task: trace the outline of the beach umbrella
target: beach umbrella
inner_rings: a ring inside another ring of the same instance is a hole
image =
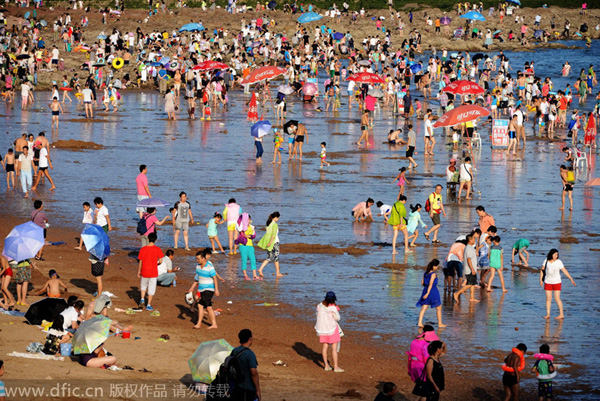
[[[242,84],[253,84],[265,80],[269,80],[284,74],[288,71],[285,69],[280,67],[270,66],[264,66],[259,68],[258,68],[251,72],[242,82]]]
[[[270,130],[272,125],[271,124],[268,120],[262,120],[264,121],[259,121],[254,124],[251,128],[251,134],[253,137],[260,138],[268,134]]]
[[[73,350],[74,354],[91,354],[94,350],[108,339],[110,332],[111,319],[101,315],[96,315],[81,324],[73,336]]]
[[[519,5],[521,5],[521,1],[519,0],[505,0],[508,2],[513,4],[521,6]]]
[[[157,198],[148,198],[140,201],[136,204],[136,207],[149,208],[166,207],[170,205],[170,203],[161,199]]]
[[[441,127],[452,126],[475,120],[476,118],[488,116],[491,113],[485,108],[473,105],[464,105],[453,109],[440,117],[434,125],[434,127]]]
[[[81,237],[86,247],[87,251],[99,260],[103,260],[110,255],[109,237],[104,231],[102,227],[96,224],[85,224],[84,228],[81,234]]]
[[[254,48],[256,47],[260,47],[262,43],[258,41],[256,41],[252,43],[251,44],[250,46]]]
[[[150,65],[150,66],[155,67],[157,67],[163,65],[159,62],[152,62]]]
[[[280,85],[277,89],[277,91],[285,95],[289,95],[295,92],[293,88],[291,86],[287,85]]]
[[[30,15],[30,11],[27,11],[24,15],[24,17],[25,19],[29,19]]]
[[[169,57],[165,56],[160,58],[159,63],[163,65],[167,65],[170,61],[171,59]]]
[[[303,87],[302,88],[302,92],[306,95],[310,96],[314,96],[318,91],[318,87],[313,83],[305,83]]]
[[[452,21],[450,17],[445,16],[440,19],[441,26],[442,25],[450,25],[451,21]]]
[[[45,20],[41,20],[40,23],[42,27],[46,27],[47,26],[47,22]]]
[[[373,73],[366,72],[363,72],[359,73],[350,75],[347,79],[349,81],[353,81],[361,83],[374,84],[378,83],[382,83],[386,82],[378,75]]]
[[[16,57],[17,60],[22,60],[29,59],[31,56],[27,54],[22,54]]]
[[[32,222],[27,222],[13,228],[5,239],[3,254],[4,255],[16,261],[20,261],[33,258],[44,245],[45,244],[44,235],[44,230],[39,226]]]
[[[319,20],[323,18],[324,17],[314,12],[308,12],[299,16],[297,20],[300,23],[307,23]]]
[[[97,39],[103,40],[107,39],[107,36],[105,35],[99,35],[98,34]]]
[[[382,98],[384,95],[383,91],[380,89],[376,88],[368,91],[368,95],[377,98]]]
[[[192,68],[195,70],[207,71],[210,70],[225,70],[230,68],[227,64],[217,61],[212,60],[208,60],[198,64],[198,65]]]
[[[413,74],[415,74],[421,71],[422,69],[422,65],[418,63],[417,63],[410,65],[410,69]]]
[[[252,92],[251,98],[250,100],[249,107],[247,115],[247,119],[251,121],[256,121],[258,118],[258,105],[257,101],[256,94],[255,92]]]
[[[276,1],[273,0],[268,3],[268,8],[272,10],[274,10],[275,9],[277,4]]]
[[[189,366],[192,374],[192,379],[195,381],[209,384],[215,379],[220,367],[224,362],[226,358],[230,355],[233,348],[225,339],[220,339],[201,343],[188,361]]]
[[[69,306],[63,298],[44,298],[30,305],[24,317],[31,325],[41,325],[43,320],[51,322],[62,312]]]
[[[202,24],[196,23],[190,23],[183,25],[179,30],[179,32],[197,32],[202,31],[205,29]]]
[[[458,80],[449,84],[441,90],[447,92],[457,95],[463,95],[468,94],[472,95],[481,94],[486,91],[479,85],[477,83],[466,80]]]
[[[471,11],[467,13],[460,16],[460,18],[465,18],[465,19],[481,21],[486,21],[485,17],[480,13],[476,11]]]
[[[534,38],[539,39],[543,38],[544,30],[536,30],[534,33]]]
[[[344,34],[340,32],[336,32],[332,35],[335,40],[341,40],[344,36]]]
[[[502,32],[502,30],[497,30],[493,32],[493,35],[496,35]]]
[[[371,65],[371,62],[368,60],[360,60],[356,63],[361,66],[365,66],[367,67]]]

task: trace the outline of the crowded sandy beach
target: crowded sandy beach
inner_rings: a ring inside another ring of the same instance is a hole
[[[387,9],[366,9],[342,2],[323,9],[307,3],[223,4],[149,3],[145,9],[132,9],[120,2],[101,7],[77,1],[69,4],[7,3],[0,13],[2,117],[2,218],[0,394],[8,399],[99,399],[476,400],[593,399],[600,397],[593,358],[599,321],[595,312],[599,231],[595,210],[598,194],[596,134],[600,100],[596,75],[600,13],[585,2],[576,8],[522,7],[517,0],[497,4],[459,3],[445,10],[390,1]]]

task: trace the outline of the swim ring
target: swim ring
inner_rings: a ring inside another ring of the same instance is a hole
[[[124,61],[122,58],[118,57],[112,61],[112,67],[117,70],[122,68],[124,65]]]
[[[512,352],[518,355],[520,359],[520,364],[519,362],[518,370],[519,372],[523,370],[525,366],[525,362],[524,353],[520,350],[516,348],[512,348]],[[502,370],[506,371],[504,372],[515,373],[514,368],[506,366],[506,364],[502,366]]]

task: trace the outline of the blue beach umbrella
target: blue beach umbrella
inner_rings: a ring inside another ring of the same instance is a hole
[[[166,56],[162,57],[159,61],[161,64],[165,65],[169,63],[170,62],[170,58]]]
[[[44,230],[39,226],[32,222],[27,222],[13,228],[4,241],[4,255],[17,261],[33,258],[44,245]]]
[[[473,20],[484,21],[486,21],[485,17],[480,13],[476,11],[471,11],[467,13],[460,16],[462,18]]]
[[[506,0],[507,2],[521,6],[519,5],[521,5],[521,1],[519,0]]]
[[[268,120],[262,120],[264,121],[259,121],[252,126],[251,129],[251,135],[255,137],[260,138],[268,134],[270,130],[272,125],[271,124]]]
[[[86,247],[87,251],[99,260],[103,260],[110,255],[109,237],[108,236],[101,226],[94,224],[85,224],[84,228],[81,234],[81,237]]]
[[[99,35],[98,34],[97,39],[103,40],[107,39],[107,36],[105,35]]]
[[[170,205],[170,203],[161,199],[157,198],[149,198],[139,201],[136,205],[137,207],[148,208],[150,208],[165,207]]]
[[[196,23],[190,23],[183,25],[179,30],[179,32],[197,32],[202,31],[205,29],[202,24]]]
[[[307,23],[319,20],[323,18],[324,17],[314,12],[308,12],[299,16],[297,20],[300,23]]]
[[[410,67],[411,72],[414,74],[415,74],[421,71],[422,69],[422,68],[421,64],[417,64],[419,63],[415,64],[412,64]]]
[[[333,38],[336,40],[341,40],[344,36],[344,34],[340,32],[337,32],[333,34]]]
[[[159,62],[152,62],[150,65],[150,66],[155,67],[157,67],[163,65]]]

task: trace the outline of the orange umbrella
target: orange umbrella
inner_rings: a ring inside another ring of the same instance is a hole
[[[441,127],[452,126],[475,120],[475,119],[487,116],[491,113],[486,109],[478,106],[472,105],[464,105],[453,109],[440,117],[434,125],[434,127]]]
[[[466,80],[459,80],[451,83],[441,90],[447,92],[457,95],[461,95],[468,94],[472,95],[484,93],[485,91],[481,86],[474,82]]]
[[[349,81],[353,81],[361,83],[373,84],[378,83],[382,83],[386,82],[378,75],[373,73],[366,72],[363,72],[359,73],[350,75],[347,79]]]
[[[269,80],[281,75],[286,74],[287,70],[283,68],[272,66],[264,66],[259,68],[258,68],[251,72],[242,82],[242,84],[253,84],[265,80]]]
[[[212,60],[202,62],[196,66],[193,67],[194,70],[200,70],[204,71],[211,70],[225,70],[231,67],[228,66],[228,65],[221,62],[216,61]]]

